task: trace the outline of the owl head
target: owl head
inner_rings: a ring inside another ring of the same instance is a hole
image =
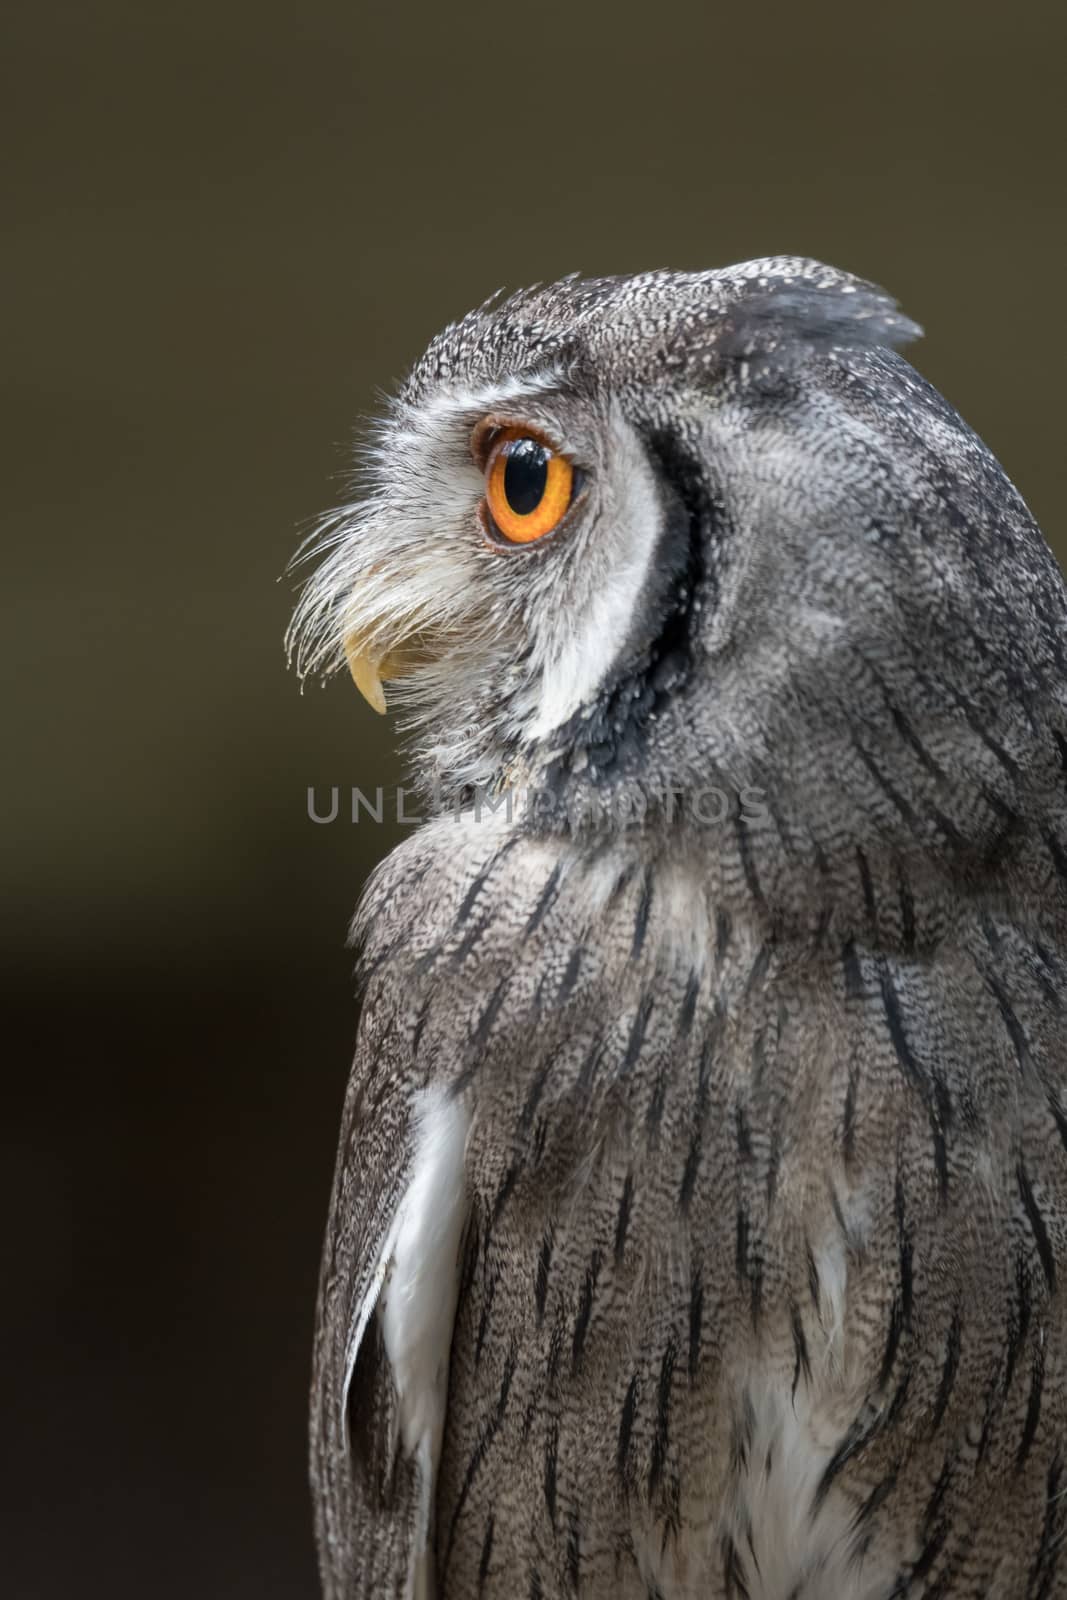
[[[542,825],[565,826],[578,796],[640,797],[637,815],[700,819],[702,792],[750,795],[783,863],[867,847],[937,851],[965,863],[990,858],[1020,822],[1046,816],[1063,782],[1065,592],[1056,567],[1025,506],[990,453],[950,407],[893,349],[920,332],[881,290],[815,261],[780,257],[717,271],[566,280],[484,305],[435,337],[371,437],[359,499],[328,518],[306,553],[319,560],[296,609],[289,640],[301,674],[326,674],[346,663],[374,709],[399,708],[421,778],[455,789],[529,783],[559,800]],[[582,813],[617,818],[615,805]]]

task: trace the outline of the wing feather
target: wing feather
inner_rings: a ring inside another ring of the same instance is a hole
[[[433,1088],[413,1093],[407,1043],[370,1004],[364,1010],[345,1104],[320,1281],[312,1386],[311,1473],[321,1574],[326,1599],[432,1600],[435,1478],[444,1428],[449,1360],[459,1276],[459,1250],[467,1203],[463,1166],[468,1117],[462,1105]]]

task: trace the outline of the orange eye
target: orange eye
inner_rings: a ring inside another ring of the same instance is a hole
[[[570,462],[551,448],[543,439],[520,427],[511,427],[503,430],[493,442],[486,464],[486,505],[495,528],[504,539],[513,543],[530,543],[541,539],[555,528],[567,510],[574,495],[575,472]]]

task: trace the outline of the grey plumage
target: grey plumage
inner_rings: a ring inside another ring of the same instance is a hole
[[[330,670],[353,633],[376,658],[414,639],[397,694],[423,779],[467,795],[462,821],[445,804],[372,878],[357,920],[364,1000],[324,1252],[313,1385],[312,1476],[326,1595],[803,1600],[1067,1596],[1067,1342],[1062,1283],[1067,1266],[1067,694],[1064,583],[1025,506],[981,441],[891,347],[918,332],[879,291],[816,263],[782,258],[720,272],[565,282],[481,309],[434,340],[375,440],[365,496],[331,522],[293,628],[305,670]],[[558,536],[512,553],[489,548],[476,522],[483,483],[467,442],[485,415],[538,428],[580,465],[586,483]],[[509,820],[497,790],[537,791]],[[473,816],[482,785],[499,809]]]

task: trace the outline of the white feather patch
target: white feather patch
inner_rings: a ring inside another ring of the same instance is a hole
[[[602,544],[604,532],[610,533],[611,559],[604,564],[603,579],[577,612],[559,605],[547,647],[543,641],[538,652],[541,668],[540,693],[525,729],[527,739],[541,740],[594,700],[631,633],[642,592],[646,586],[662,512],[657,485],[646,455],[628,425],[613,415],[609,432],[609,446],[614,470],[601,482],[600,526],[593,529],[591,537]],[[613,482],[617,499],[611,498]]]
[[[447,1400],[449,1358],[459,1282],[458,1253],[466,1210],[464,1155],[470,1116],[465,1107],[441,1089],[429,1088],[416,1097],[414,1149],[410,1181],[400,1206],[378,1310],[386,1349],[398,1395],[401,1438],[405,1452],[417,1462],[420,1476],[420,1515],[416,1546],[418,1557],[408,1592],[418,1600],[429,1600],[433,1593],[430,1534],[436,1473],[440,1457]]]

